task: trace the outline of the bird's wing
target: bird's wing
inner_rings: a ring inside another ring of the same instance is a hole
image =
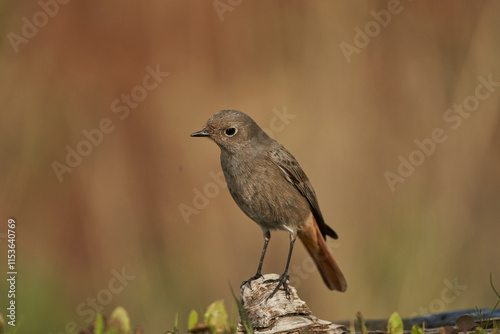
[[[288,182],[294,185],[298,190],[309,202],[313,215],[324,238],[328,235],[335,239],[339,238],[335,232],[325,223],[321,213],[315,192],[308,178],[292,154],[286,150],[283,146],[280,145],[270,150],[270,159],[283,173]]]

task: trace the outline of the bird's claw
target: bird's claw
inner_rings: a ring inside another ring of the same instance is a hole
[[[282,286],[284,287],[285,293],[287,299],[290,299],[290,294],[287,281],[289,280],[289,276],[287,273],[283,273],[278,279],[270,279],[265,281],[266,283],[271,282],[278,282],[278,284],[271,294],[266,298],[266,302],[274,296],[275,294],[280,288]]]
[[[244,280],[240,286],[240,290],[243,286],[247,286],[252,291],[251,282],[262,277],[262,274],[258,273],[257,274],[245,281]]]

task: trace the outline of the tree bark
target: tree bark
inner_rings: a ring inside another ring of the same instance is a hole
[[[247,315],[248,321],[256,334],[264,333],[268,334],[275,333],[324,333],[339,334],[348,332],[348,327],[356,332],[360,331],[357,321],[349,320],[339,321],[337,325],[330,321],[322,320],[314,316],[304,301],[299,298],[296,290],[293,286],[288,285],[289,294],[288,299],[282,286],[273,297],[267,300],[279,283],[267,281],[278,279],[280,275],[274,274],[268,274],[251,282],[250,286],[244,284],[240,289],[240,300]],[[410,333],[413,325],[425,326],[425,333],[462,333],[456,325],[457,319],[463,315],[475,315],[475,309],[456,311],[425,315],[407,319],[403,319],[405,333]],[[387,331],[387,319],[367,320],[365,322],[368,332],[379,333]],[[238,326],[238,333],[246,333],[241,317]],[[493,320],[499,321],[500,309],[493,313]],[[487,317],[491,314],[491,310],[483,310],[483,316]],[[487,332],[492,332],[491,327]],[[492,326],[493,321],[489,321]],[[477,322],[477,326],[482,325]]]
[[[279,275],[273,274],[269,274],[262,277],[251,282],[251,286],[243,285],[240,290],[240,299],[255,333],[302,333],[306,331],[309,333],[324,333],[339,334],[347,332],[347,328],[341,325],[336,325],[329,321],[321,320],[314,316],[312,314],[305,302],[298,297],[296,289],[292,286],[288,285],[289,297],[287,298],[284,288],[282,286],[271,299],[266,300],[274,290],[278,283],[265,281],[279,278]],[[246,333],[245,329],[240,319],[238,326],[238,333]]]

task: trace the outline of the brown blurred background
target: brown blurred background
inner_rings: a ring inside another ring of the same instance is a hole
[[[227,190],[216,185],[210,174],[220,172],[219,149],[211,141],[190,138],[188,134],[201,129],[209,116],[221,109],[238,109],[249,114],[295,155],[314,184],[325,219],[339,233],[339,241],[328,241],[350,285],[345,294],[327,291],[302,246],[296,247],[292,261],[299,293],[318,317],[331,320],[350,318],[359,310],[368,318],[387,317],[395,310],[403,316],[472,307],[492,307],[496,299],[489,285],[489,272],[500,289],[499,247],[500,185],[500,86],[479,87],[478,76],[500,82],[500,3],[496,1],[313,1],[154,1],[70,2],[56,6],[53,1],[37,2],[4,1],[0,6],[2,41],[0,47],[1,157],[0,184],[2,225],[0,229],[1,273],[6,267],[6,226],[8,217],[17,218],[18,314],[19,333],[61,333],[70,321],[84,327],[92,316],[91,299],[108,315],[118,304],[128,309],[133,323],[154,334],[172,329],[176,312],[184,329],[190,309],[202,310],[214,300],[224,299],[229,309],[232,303],[228,282],[235,288],[255,272],[263,241],[260,229],[236,207]],[[429,138],[435,128],[442,128],[446,137],[412,174],[389,189],[384,172],[398,173],[399,155],[407,159],[418,148],[414,141]],[[61,174],[61,183],[53,169],[54,161],[66,165],[67,148],[86,150],[84,132],[97,129],[104,118],[114,127],[71,172]],[[288,233],[275,232],[264,264],[264,272],[282,273],[288,248]],[[466,101],[472,104],[470,116],[446,123],[447,110]],[[141,88],[147,69],[171,73],[149,91]],[[346,57],[339,46],[345,42],[356,48],[356,27],[364,31],[366,23],[371,35],[369,43],[358,35],[358,51]],[[378,27],[372,13],[390,9],[399,11]],[[113,279],[113,270],[129,275],[122,283]],[[473,105],[476,89],[489,96]],[[140,101],[123,102],[121,94],[132,94]],[[6,294],[6,280],[0,279],[2,302]],[[27,22],[39,24],[36,34]],[[285,112],[295,118],[278,118]],[[198,192],[209,192],[205,201]],[[190,209],[187,219],[180,211]]]

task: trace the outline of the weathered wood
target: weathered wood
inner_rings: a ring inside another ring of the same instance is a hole
[[[299,298],[296,289],[288,284],[290,295],[287,299],[283,286],[270,300],[266,300],[274,290],[278,282],[266,282],[280,277],[276,274],[269,274],[251,282],[251,287],[245,285],[240,288],[240,299],[255,333],[264,333],[268,334],[275,333],[326,333],[339,334],[348,332],[347,328],[354,326],[355,331],[359,332],[357,321],[348,320],[340,321],[336,324],[329,321],[321,320],[314,316],[304,301]],[[413,325],[425,326],[425,333],[431,334],[438,333],[448,333],[461,332],[455,325],[458,318],[465,314],[475,315],[475,309],[456,311],[425,315],[402,320],[407,334]],[[379,320],[365,320],[367,328],[370,333],[382,333],[386,331],[388,318]],[[238,326],[238,333],[246,333],[240,319]],[[493,313],[493,317],[500,317],[500,309]],[[491,310],[483,310],[485,316],[491,315]]]
[[[265,301],[279,283],[275,282],[266,282],[266,280],[278,279],[279,275],[273,274],[269,274],[251,282],[251,287],[244,285],[240,291],[240,299],[248,315],[250,322],[256,333],[302,333],[306,331],[309,333],[323,333],[340,334],[348,331],[344,326],[333,324],[332,322],[321,320],[312,315],[306,303],[298,297],[296,289],[289,285],[290,298],[287,298],[283,287],[270,299]],[[238,327],[238,333],[246,333],[240,320]]]

